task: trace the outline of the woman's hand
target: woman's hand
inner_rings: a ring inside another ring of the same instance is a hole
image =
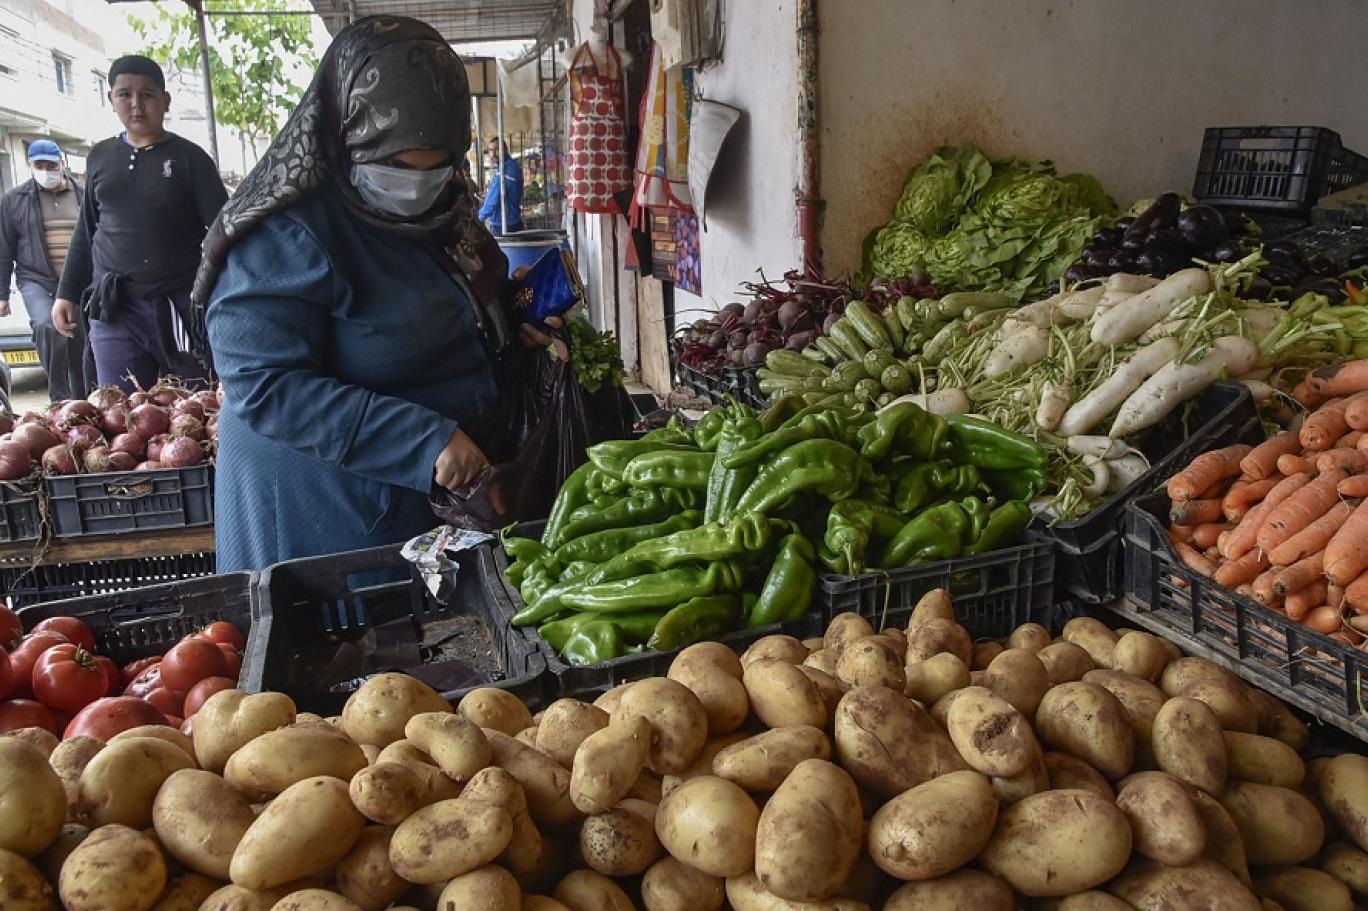
[[[455,490],[472,482],[489,463],[483,452],[479,448],[464,432],[458,429],[453,434],[437,458],[434,466],[436,483],[446,489]]]
[[[569,349],[563,340],[554,338],[531,325],[525,323],[520,326],[519,333],[523,346],[530,349],[543,348],[550,345],[554,345],[560,360],[564,362],[569,361]],[[549,317],[544,321],[548,327],[559,328],[563,325],[563,321],[557,317]]]

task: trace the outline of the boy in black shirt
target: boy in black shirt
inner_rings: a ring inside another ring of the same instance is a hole
[[[111,64],[109,99],[125,129],[121,135],[98,143],[87,158],[87,187],[53,309],[54,327],[68,336],[75,332],[78,305],[90,318],[90,339],[100,386],[113,385],[132,392],[134,382],[144,390],[166,376],[204,380],[205,372],[189,352],[189,295],[206,231],[228,196],[212,160],[199,146],[162,128],[170,102],[161,68],[143,56],[126,56]]]

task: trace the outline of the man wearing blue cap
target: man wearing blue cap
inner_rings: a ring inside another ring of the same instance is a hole
[[[55,141],[41,138],[28,144],[28,157],[33,177],[0,197],[0,316],[8,315],[11,275],[15,275],[31,325],[40,361],[46,372],[49,396],[52,401],[85,397],[89,391],[84,362],[85,340],[80,335],[70,338],[55,329],[52,314],[54,301],[83,198],[84,188],[66,172],[63,154]]]

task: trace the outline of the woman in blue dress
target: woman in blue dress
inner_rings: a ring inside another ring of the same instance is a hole
[[[477,218],[474,200],[453,169],[470,146],[469,95],[463,63],[433,28],[403,17],[368,17],[340,30],[286,126],[222,211],[208,236],[194,294],[196,339],[222,380],[226,397],[219,424],[216,493],[216,541],[219,571],[258,570],[282,560],[399,542],[435,526],[428,499],[433,483],[453,489],[475,479],[487,462],[463,430],[495,399],[493,356],[506,341],[507,262]],[[549,340],[524,325],[522,339],[529,347]]]

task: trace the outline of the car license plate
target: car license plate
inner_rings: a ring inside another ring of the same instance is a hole
[[[39,357],[37,351],[32,349],[26,350],[15,350],[3,352],[3,357],[6,364],[13,365],[35,365],[40,363]]]

